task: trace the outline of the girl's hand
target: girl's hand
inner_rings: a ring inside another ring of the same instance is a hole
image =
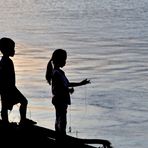
[[[74,91],[74,88],[72,87],[73,88],[69,88],[69,92],[71,95]]]
[[[85,85],[92,82],[89,81],[91,80],[85,79],[80,82],[81,85]]]

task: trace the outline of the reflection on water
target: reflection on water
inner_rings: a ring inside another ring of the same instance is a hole
[[[72,95],[72,104],[68,111],[68,127],[72,126],[72,132],[68,134],[80,137],[90,137],[107,139],[111,141],[115,147],[126,148],[132,147],[137,148],[147,148],[147,141],[145,140],[148,135],[148,104],[147,100],[148,92],[148,48],[148,31],[147,27],[148,21],[148,4],[147,0],[120,0],[116,1],[112,0],[80,0],[78,1],[72,0],[2,0],[0,2],[0,25],[1,37],[6,36],[13,38],[16,42],[16,54],[13,58],[16,71],[17,86],[28,99],[29,103],[28,112],[29,117],[37,120],[38,124],[44,126],[54,129],[54,109],[51,103],[51,90],[45,79],[45,72],[47,63],[53,50],[57,48],[63,48],[67,50],[68,54],[67,65],[63,68],[71,81],[78,81],[84,78],[89,78],[92,83],[86,86],[75,89],[75,94]],[[18,106],[15,106],[14,111],[9,113],[12,121],[19,121],[18,110]]]

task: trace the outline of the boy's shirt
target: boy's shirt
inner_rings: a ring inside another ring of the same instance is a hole
[[[5,89],[9,87],[14,87],[15,85],[15,73],[13,61],[8,57],[2,57],[1,61],[0,62],[0,83],[1,89]]]

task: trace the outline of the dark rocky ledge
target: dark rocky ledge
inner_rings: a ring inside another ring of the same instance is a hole
[[[70,136],[67,135],[66,137],[61,140],[61,142],[57,142],[55,139],[56,135],[55,136],[55,131],[47,128],[36,125],[27,125],[21,126],[15,123],[3,124],[0,120],[0,143],[2,147],[12,147],[16,148],[25,147],[33,147],[33,148],[37,147],[48,148],[63,147],[86,148],[112,148],[111,144],[108,140],[98,139],[85,139],[77,138]]]

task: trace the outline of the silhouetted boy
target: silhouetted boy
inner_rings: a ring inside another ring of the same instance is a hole
[[[20,123],[18,124],[36,124],[36,122],[26,118],[26,114],[28,101],[27,100],[23,95],[17,88],[15,84],[15,71],[13,61],[8,57],[13,57],[15,54],[15,43],[12,39],[4,37],[0,39],[0,48],[1,52],[3,55],[0,62],[0,85],[1,103],[1,116],[3,123],[8,124],[9,122],[8,114],[8,110],[12,110],[13,106],[18,103],[20,103],[20,109],[19,107],[20,115]]]

